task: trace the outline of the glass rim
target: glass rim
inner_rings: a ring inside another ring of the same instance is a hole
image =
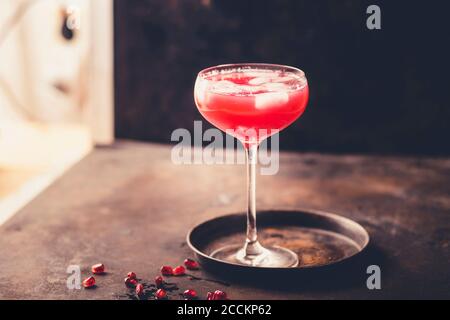
[[[263,63],[231,63],[227,64],[222,64],[208,67],[198,72],[197,77],[202,77],[209,72],[219,69],[229,69],[243,67],[254,67],[260,66],[260,67],[269,69],[272,68],[275,70],[277,69],[295,72],[297,75],[306,80],[306,75],[304,71],[298,68],[286,65],[279,64]]]

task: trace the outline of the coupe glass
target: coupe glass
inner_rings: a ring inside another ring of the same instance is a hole
[[[262,140],[285,128],[295,121],[305,110],[309,94],[309,90],[305,73],[297,68],[281,65],[252,63],[250,64],[236,64],[222,65],[205,69],[198,74],[195,85],[194,92],[195,101],[199,111],[210,123],[241,141],[246,152],[247,174],[247,229],[246,240],[243,245],[237,245],[225,246],[211,253],[212,257],[232,263],[257,267],[267,267],[271,268],[282,267],[294,267],[298,265],[298,259],[297,254],[285,248],[277,246],[263,246],[258,242],[256,223],[256,169],[258,146]]]

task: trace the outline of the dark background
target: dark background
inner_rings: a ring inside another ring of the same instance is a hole
[[[247,0],[115,0],[115,51],[116,137],[170,143],[171,132],[178,127],[192,129],[194,120],[202,119],[193,102],[193,87],[196,75],[203,68],[219,64],[237,62],[267,62],[297,66],[307,73],[311,94],[309,105],[303,117],[281,133],[280,142],[283,149],[331,152],[437,155],[449,155],[450,87],[448,5],[443,1],[423,1],[291,0],[255,1]],[[380,5],[382,13],[382,30],[367,30],[366,25],[366,8],[371,4]]]

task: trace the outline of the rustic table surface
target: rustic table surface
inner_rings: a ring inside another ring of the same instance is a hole
[[[171,162],[171,150],[170,146],[123,141],[119,141],[114,146],[96,149],[12,218],[0,227],[0,299],[127,299],[132,297],[123,283],[124,275],[133,269],[145,282],[151,282],[162,264],[177,265],[192,254],[184,241],[189,228],[206,219],[230,212],[240,212],[245,206],[245,170],[243,165],[176,165]],[[450,160],[422,158],[281,153],[280,170],[276,176],[258,176],[257,200],[259,209],[293,209],[307,207],[335,212],[356,220],[369,230],[373,244],[378,248],[378,258],[366,263],[379,265],[382,272],[382,290],[368,290],[364,281],[343,287],[303,288],[300,283],[297,288],[286,290],[266,286],[262,282],[255,286],[232,281],[229,287],[207,281],[192,281],[187,276],[174,279],[180,289],[195,288],[202,297],[210,290],[224,289],[232,299],[305,299],[390,298],[450,298]],[[109,273],[96,277],[98,286],[92,290],[69,290],[66,285],[68,265],[80,265],[83,278],[89,275],[90,266],[98,262],[104,263]],[[202,278],[221,279],[221,276],[201,270],[194,273]],[[171,297],[178,297],[176,290]],[[367,270],[361,269],[364,276]]]

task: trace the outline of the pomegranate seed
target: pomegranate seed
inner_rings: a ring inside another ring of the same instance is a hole
[[[135,293],[136,291],[136,295],[140,296],[141,295],[144,293],[144,288],[142,284],[138,283],[136,286]]]
[[[195,270],[199,269],[199,263],[192,259],[190,259],[189,258],[184,260],[184,265],[185,265],[187,269],[194,270]]]
[[[213,295],[213,299],[211,300],[227,300],[227,294],[224,292],[220,290],[216,290]]]
[[[126,286],[131,287],[133,287],[137,285],[138,283],[136,279],[132,279],[128,277],[127,276],[124,280]]]
[[[180,266],[175,267],[173,270],[173,275],[176,276],[180,276],[185,274],[185,269],[184,267],[180,265]]]
[[[95,278],[91,276],[91,277],[85,279],[82,283],[83,287],[88,288],[92,288],[95,284]]]
[[[103,264],[99,263],[100,264],[96,264],[91,267],[91,269],[92,273],[97,274],[103,274],[105,271],[105,266]]]
[[[164,282],[164,280],[162,276],[156,276],[154,280],[157,287],[159,288],[163,286]]]
[[[169,276],[173,275],[173,268],[170,266],[162,266],[160,271],[162,275]]]
[[[158,299],[163,299],[167,297],[166,291],[162,289],[158,289],[155,294],[155,297]]]
[[[187,289],[189,290],[185,290],[183,294],[185,298],[192,299],[197,297],[197,293],[196,291],[192,289]]]
[[[136,279],[137,275],[136,277],[136,273],[132,272],[129,272],[127,275],[128,278],[132,279]]]
[[[214,297],[214,293],[212,292],[208,292],[206,298],[206,300],[214,300],[213,297]]]

